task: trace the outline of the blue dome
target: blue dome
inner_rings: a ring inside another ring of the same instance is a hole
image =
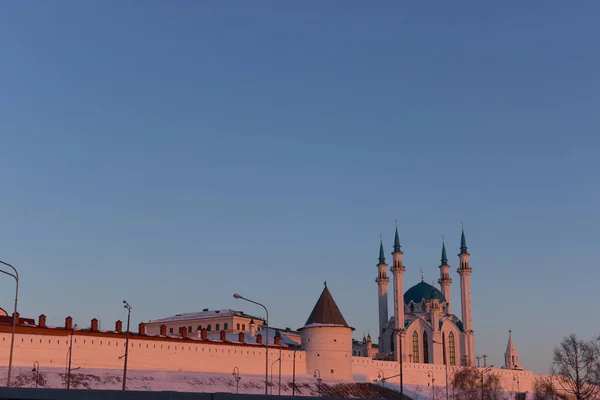
[[[422,281],[421,282],[407,290],[404,295],[404,303],[409,304],[411,300],[415,303],[420,303],[423,299],[428,300],[437,299],[441,302],[446,302],[445,297],[440,290],[429,284]]]

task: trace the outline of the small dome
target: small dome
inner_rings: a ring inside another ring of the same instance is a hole
[[[445,297],[440,290],[429,284],[422,281],[421,282],[407,290],[404,295],[404,304],[409,304],[411,300],[412,302],[419,304],[423,299],[428,300],[438,299],[441,302],[446,302]]]

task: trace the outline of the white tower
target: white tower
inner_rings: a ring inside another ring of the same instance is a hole
[[[352,332],[354,328],[349,327],[325,284],[323,291],[306,322],[304,327],[299,329],[301,333],[301,345],[306,354],[306,362],[307,374],[316,375],[324,380],[342,380],[349,381],[353,380],[352,371]]]
[[[463,346],[465,358],[460,362],[469,365],[474,365],[475,358],[474,339],[474,334],[472,320],[472,303],[470,287],[470,276],[472,272],[469,262],[469,258],[470,254],[467,252],[467,248],[465,236],[463,227],[462,231],[460,253],[458,254],[459,260],[459,265],[458,272],[460,276],[461,306],[461,316],[465,334]]]
[[[397,226],[396,227],[393,257],[393,266],[390,268],[393,275],[394,301],[394,351],[396,361],[400,361],[402,354],[401,347],[403,347],[400,342],[402,337],[397,332],[403,332],[405,327],[404,308],[403,274],[405,271],[402,261],[403,253],[401,249]]]
[[[440,279],[437,281],[440,285],[442,294],[443,294],[446,300],[446,309],[444,313],[451,314],[451,309],[450,288],[452,281],[449,273],[450,267],[448,264],[444,240],[443,242],[441,259],[440,272]]]
[[[388,321],[388,288],[389,279],[387,276],[387,265],[385,261],[382,239],[380,239],[380,244],[379,263],[377,264],[378,270],[378,276],[375,280],[378,286],[378,299],[379,321],[379,336],[378,341],[380,354],[386,354],[389,350],[384,347],[384,343],[390,343],[386,340],[384,340],[383,335],[384,328]]]
[[[513,331],[509,330],[509,339],[506,350],[505,355],[505,364],[504,369],[515,369],[520,370],[524,369],[520,366],[519,360],[519,356],[516,350],[516,348],[512,339],[512,332]]]

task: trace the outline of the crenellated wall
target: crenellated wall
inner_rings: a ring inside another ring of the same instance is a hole
[[[147,337],[132,334],[129,341],[128,368],[134,370],[154,370],[232,373],[234,367],[238,367],[241,374],[261,375],[265,373],[265,346],[260,344],[229,343],[217,341],[194,339]],[[59,329],[49,334],[50,329],[42,329],[34,327],[18,327],[20,332],[16,332],[14,345],[13,366],[32,366],[36,360],[41,366],[66,368],[68,360],[69,344],[71,337],[70,331]],[[123,368],[123,356],[125,352],[125,334],[118,337],[113,333],[75,331],[73,335],[72,368],[95,368],[118,369]],[[292,375],[294,364],[294,351],[282,346],[269,347],[269,364],[274,363],[274,372],[278,373],[279,365],[275,361],[281,356],[282,360],[281,369],[283,375]],[[11,336],[10,332],[0,332],[0,363],[8,364]],[[295,358],[296,375],[306,374],[305,354],[301,351],[296,351]],[[31,332],[22,332],[26,329]]]

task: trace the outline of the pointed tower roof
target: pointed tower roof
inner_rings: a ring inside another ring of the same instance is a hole
[[[460,253],[463,254],[468,254],[467,251],[467,247],[464,230],[464,226],[462,227],[461,242]]]
[[[397,222],[396,223],[395,237],[394,244],[394,252],[399,252],[401,251],[401,247],[400,242],[398,231]]]
[[[509,330],[509,340],[507,346],[506,353],[509,354],[515,354],[516,352],[516,348],[512,339],[512,330]]]
[[[337,326],[350,328],[334,300],[325,283],[323,291],[305,324],[304,328],[321,325],[328,326]]]
[[[441,261],[441,265],[443,266],[448,265],[448,261],[446,253],[445,245],[444,240],[442,246]]]
[[[382,239],[380,241],[379,261],[379,264],[385,264],[385,258],[383,246]]]

